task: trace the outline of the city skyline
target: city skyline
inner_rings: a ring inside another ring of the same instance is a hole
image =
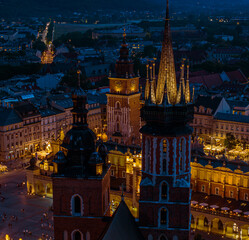
[[[135,3],[107,1],[104,5],[99,1],[67,2],[37,2],[25,1],[14,14],[6,9],[17,10],[17,4],[14,0],[9,2],[0,1],[1,8],[8,14],[0,16],[0,188],[1,215],[0,238],[7,240],[86,240],[132,239],[137,240],[178,240],[249,239],[249,80],[249,20],[245,1],[240,4],[209,1],[173,2],[168,0],[155,3],[139,1]]]

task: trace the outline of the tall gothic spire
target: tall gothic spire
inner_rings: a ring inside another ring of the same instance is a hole
[[[170,30],[170,25],[169,20],[170,22],[169,11],[169,1],[167,0],[167,5],[166,14],[165,25],[163,42],[162,47],[161,58],[159,70],[157,87],[156,92],[156,104],[161,104],[163,100],[164,92],[165,87],[167,91],[168,100],[168,103],[174,105],[177,103],[177,87],[175,69],[173,50],[171,37]]]

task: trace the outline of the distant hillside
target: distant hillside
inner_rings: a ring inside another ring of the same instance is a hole
[[[0,0],[0,17],[11,16],[15,17],[22,16],[53,16],[57,14],[66,14],[75,11],[79,12],[80,11],[102,9],[146,9],[150,8],[154,6],[153,1],[147,0],[124,0],[126,1],[118,0],[69,0],[71,1],[65,0]]]

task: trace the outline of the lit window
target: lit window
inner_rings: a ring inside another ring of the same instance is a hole
[[[162,225],[166,225],[167,214],[167,210],[164,208],[162,208],[160,212],[160,224]]]
[[[167,200],[167,192],[168,190],[167,185],[164,181],[161,186],[161,199],[163,200]]]
[[[167,140],[164,139],[163,142],[163,153],[167,153]]]

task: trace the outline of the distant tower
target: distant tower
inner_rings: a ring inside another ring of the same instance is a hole
[[[181,66],[182,72],[181,81],[178,88],[177,87],[172,44],[170,32],[168,1],[167,6],[165,26],[160,65],[157,84],[156,85],[154,77],[151,82],[147,79],[146,83],[145,104],[141,111],[141,116],[146,124],[139,130],[142,134],[142,178],[140,186],[139,217],[139,225],[145,239],[156,240],[188,240],[190,228],[190,201],[191,197],[190,186],[190,156],[191,136],[192,130],[188,124],[193,118],[193,105],[190,100],[189,81],[184,79],[184,65]]]
[[[53,197],[54,219],[54,232],[55,240],[60,240],[64,239],[77,240],[87,239],[96,240],[104,230],[107,223],[102,218],[109,215],[110,174],[110,167],[106,162],[106,155],[104,146],[100,144],[98,152],[96,152],[95,143],[96,136],[88,127],[87,123],[86,94],[79,86],[72,94],[73,106],[72,115],[73,113],[73,124],[72,129],[68,131],[61,146],[63,151],[58,152],[55,156],[54,161],[56,173],[53,177]]]
[[[122,142],[126,144],[140,144],[140,135],[139,131],[140,127],[140,103],[139,80],[139,76],[135,77],[134,70],[134,66],[133,62],[129,58],[129,52],[126,41],[126,35],[124,32],[124,37],[122,45],[120,51],[120,56],[116,63],[115,67],[116,71],[115,76],[109,76],[110,88],[110,92],[107,96],[107,133],[108,139],[112,139],[118,143]]]

